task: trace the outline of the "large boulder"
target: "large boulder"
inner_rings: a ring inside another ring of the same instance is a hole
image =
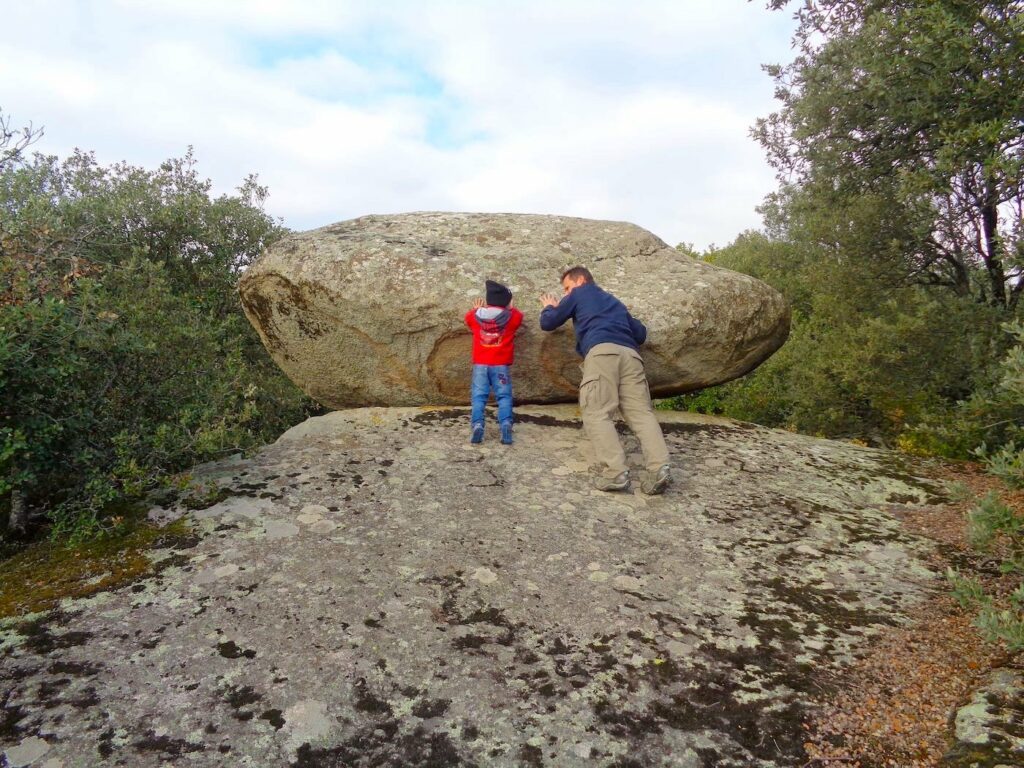
[[[686,257],[644,229],[627,223],[538,215],[461,213],[417,213],[363,217],[283,238],[250,267],[239,284],[243,308],[275,361],[304,391],[328,407],[468,403],[471,336],[462,319],[475,297],[482,297],[485,278],[507,283],[526,318],[515,343],[514,390],[518,402],[546,403],[574,401],[581,374],[570,323],[555,333],[541,332],[538,323],[541,292],[560,293],[560,271],[577,263],[589,266],[598,283],[620,298],[650,331],[643,351],[652,392],[656,397],[678,394],[734,379],[750,371],[784,343],[789,331],[789,309],[781,295],[763,282]]]

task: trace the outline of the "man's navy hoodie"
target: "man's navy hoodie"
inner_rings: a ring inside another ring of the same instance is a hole
[[[639,350],[639,346],[646,340],[647,331],[644,325],[630,315],[624,304],[612,295],[591,282],[576,287],[560,301],[558,305],[545,307],[540,314],[540,327],[545,331],[555,330],[571,318],[574,323],[577,352],[584,358],[594,345],[602,343],[613,343]]]

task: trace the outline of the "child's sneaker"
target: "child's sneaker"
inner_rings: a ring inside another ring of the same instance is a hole
[[[484,435],[484,423],[474,423],[472,426],[470,443],[475,444],[483,443]]]
[[[513,444],[512,424],[511,420],[501,423],[501,443],[506,445]]]

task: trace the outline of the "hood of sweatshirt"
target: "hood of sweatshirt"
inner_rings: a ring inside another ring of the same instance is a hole
[[[484,306],[477,309],[475,313],[477,319],[481,326],[489,326],[498,330],[503,329],[509,321],[511,314],[508,308],[495,306]]]

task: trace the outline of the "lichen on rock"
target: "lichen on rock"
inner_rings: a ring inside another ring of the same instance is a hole
[[[60,613],[5,623],[0,662],[0,748],[18,756],[46,741],[46,758],[73,764],[326,765],[792,766],[804,764],[802,716],[813,706],[824,675],[849,663],[881,628],[896,623],[938,583],[925,558],[930,545],[903,532],[889,510],[891,493],[926,504],[940,493],[911,463],[895,468],[886,452],[689,414],[660,413],[673,459],[672,484],[664,497],[601,493],[590,488],[574,406],[520,408],[514,445],[500,445],[491,430],[482,446],[469,445],[466,409],[371,408],[333,413],[299,426],[251,457],[210,471],[207,480],[225,491],[215,505],[186,514],[200,537],[157,574],[97,598],[65,602]]]

